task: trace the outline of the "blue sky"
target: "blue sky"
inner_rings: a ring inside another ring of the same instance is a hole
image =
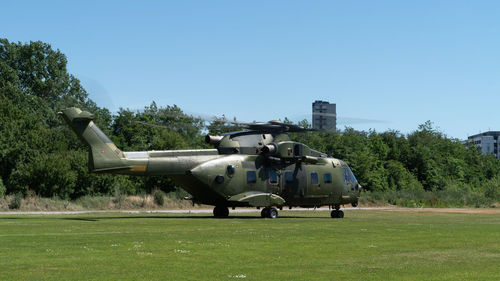
[[[42,40],[67,55],[69,71],[82,81],[90,96],[99,105],[116,111],[120,108],[140,109],[154,101],[163,106],[176,104],[188,113],[234,116],[243,121],[264,121],[287,117],[296,121],[310,117],[311,104],[316,98],[337,103],[337,112],[340,117],[382,120],[386,122],[380,123],[346,124],[361,130],[373,128],[379,131],[394,129],[407,134],[429,119],[448,136],[462,139],[482,131],[500,129],[500,1],[263,1],[4,1],[0,21],[0,37],[23,42]]]

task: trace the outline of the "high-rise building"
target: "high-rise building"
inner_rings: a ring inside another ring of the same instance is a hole
[[[332,104],[326,101],[316,100],[312,105],[312,120],[313,128],[324,131],[332,132],[336,131],[336,120],[337,122],[336,113],[336,104],[332,103]]]
[[[468,142],[472,142],[477,146],[479,147],[483,155],[490,154],[496,155],[495,156],[495,157],[500,159],[500,153],[498,144],[499,144],[500,131],[490,131],[486,132],[471,136],[468,137]]]

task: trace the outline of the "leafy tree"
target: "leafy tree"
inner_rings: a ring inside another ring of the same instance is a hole
[[[210,135],[222,135],[222,134],[234,131],[238,131],[242,130],[242,127],[234,124],[231,124],[224,114],[222,117],[214,117],[213,119],[207,127],[209,136]],[[236,118],[232,121],[236,122]]]
[[[387,171],[388,176],[387,177],[387,184],[389,190],[422,190],[423,187],[416,177],[412,174],[405,168],[401,162],[393,160],[390,160],[385,163],[385,168]]]
[[[174,183],[166,177],[139,177],[89,174],[87,164],[88,150],[57,114],[59,110],[71,106],[76,106],[94,113],[94,121],[122,150],[160,150],[198,148],[207,148],[203,136],[207,132],[218,135],[229,131],[240,130],[237,125],[229,128],[225,117],[215,119],[207,127],[204,120],[186,114],[176,105],[159,106],[154,102],[140,111],[121,109],[113,117],[108,109],[100,107],[90,99],[77,78],[67,72],[67,57],[58,50],[53,50],[50,45],[42,42],[16,43],[0,38],[0,194],[25,194],[29,190],[43,196],[56,196],[72,199],[87,195],[124,194],[134,194],[156,190],[168,192],[176,190]],[[404,135],[397,131],[378,132],[374,131],[362,132],[347,127],[343,132],[309,132],[298,134],[290,134],[291,138],[348,163],[364,188],[373,191],[409,190],[414,191],[434,191],[471,195],[463,197],[464,204],[469,200],[499,200],[500,161],[491,155],[483,156],[473,143],[462,144],[459,140],[449,138],[427,121],[410,134]],[[297,123],[306,128],[312,127],[306,119]],[[284,123],[292,123],[286,117]]]
[[[33,190],[37,194],[44,197],[48,197],[59,196],[63,198],[69,198],[74,189],[77,176],[76,172],[72,170],[66,155],[62,154],[39,154],[28,162],[20,163],[12,173],[9,179],[9,185],[15,187],[13,193],[25,193],[29,190]]]
[[[87,98],[87,94],[76,78],[68,73],[66,67],[66,57],[58,50],[54,51],[48,44],[40,42],[31,42],[27,44],[17,43],[12,43],[5,39],[0,40],[0,172],[9,193],[32,189],[41,195],[48,196],[58,195],[64,197],[70,196],[73,191],[69,190],[75,186],[75,176],[73,171],[68,169],[67,156],[71,154],[70,150],[82,150],[86,149],[69,128],[57,114],[60,109],[70,106],[78,106],[82,108],[91,110],[96,116],[95,121],[106,131],[111,121],[111,116],[108,110],[99,108],[94,102]]]

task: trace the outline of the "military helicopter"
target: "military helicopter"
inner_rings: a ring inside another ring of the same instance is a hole
[[[349,204],[357,206],[361,188],[350,168],[345,162],[314,150],[302,143],[291,141],[287,133],[312,131],[301,126],[272,121],[265,123],[237,123],[246,130],[215,136],[207,135],[204,140],[213,146],[213,149],[175,150],[123,152],[93,123],[93,114],[75,107],[66,109],[61,112],[64,119],[78,136],[89,148],[89,171],[96,173],[107,173],[149,176],[167,176],[191,195],[190,199],[195,203],[215,206],[213,212],[215,217],[223,218],[229,215],[229,208],[244,207],[262,208],[261,216],[267,218],[278,218],[278,209],[285,207],[312,207],[329,206],[333,208],[331,218],[344,218],[344,213],[340,209],[340,205]]]

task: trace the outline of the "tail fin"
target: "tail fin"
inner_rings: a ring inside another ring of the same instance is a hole
[[[93,121],[93,114],[86,111],[83,111],[78,108],[73,107],[63,110],[61,113],[65,120],[82,141],[89,146],[89,171],[94,172],[103,172],[116,169],[125,166],[123,161],[125,157],[122,151],[118,149],[114,143],[97,127]]]

